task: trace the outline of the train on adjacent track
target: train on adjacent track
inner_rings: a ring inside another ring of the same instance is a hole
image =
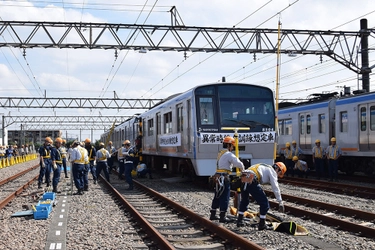
[[[112,131],[108,131],[101,136],[101,141],[105,141],[109,137],[116,148],[121,147],[122,142],[127,139],[133,142],[140,153],[140,160],[155,169],[163,169],[172,173],[190,176],[209,176],[216,172],[218,151],[222,150],[222,142],[225,136],[233,136],[237,133],[239,144],[238,148],[240,157],[246,166],[260,162],[272,164],[274,160],[276,139],[275,100],[272,90],[268,88],[251,84],[222,82],[197,86],[183,93],[174,95],[162,101],[143,113],[115,127]]]
[[[347,93],[340,96],[336,93],[333,95],[326,94],[322,95],[315,94],[315,100],[311,100],[304,103],[290,105],[280,104],[280,108],[278,112],[278,153],[282,152],[285,147],[286,142],[292,142],[294,139],[303,151],[302,158],[308,162],[309,166],[312,166],[312,149],[317,139],[321,140],[321,146],[325,148],[329,146],[330,138],[335,137],[337,141],[337,145],[341,147],[342,151],[342,156],[339,160],[339,170],[349,175],[355,174],[355,172],[371,176],[375,173],[375,92],[362,93],[356,94],[350,94],[350,91],[346,91]]]

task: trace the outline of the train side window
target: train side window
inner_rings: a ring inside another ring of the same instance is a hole
[[[279,120],[278,123],[279,135],[284,135],[285,130],[284,127],[284,120]]]
[[[324,133],[326,132],[325,125],[325,114],[319,114],[318,118],[319,120],[319,133]]]
[[[284,119],[285,127],[285,135],[292,135],[292,119],[286,119],[285,121]]]
[[[306,132],[307,134],[311,134],[311,115],[306,115]]]
[[[161,133],[161,114],[159,113],[158,112],[156,116],[157,122],[156,120],[157,124],[156,122],[157,128],[157,134],[160,135]]]
[[[361,107],[360,112],[360,119],[361,125],[360,123],[361,131],[366,131],[367,127],[366,120],[366,107]]]
[[[375,129],[375,106],[371,106],[370,109],[370,127],[373,132]]]
[[[169,113],[164,114],[164,132],[165,134],[169,134],[172,133],[172,112],[167,112]]]
[[[204,125],[213,125],[214,123],[214,117],[213,102],[213,98],[211,97],[200,97],[199,100],[199,105],[201,124]]]
[[[306,116],[302,115],[300,117],[300,133],[301,135],[305,133],[304,129],[305,127],[305,117]]]
[[[182,104],[178,104],[177,107],[177,132],[182,132],[183,130],[183,106]]]
[[[148,136],[153,136],[154,132],[154,121],[153,119],[149,119],[148,122],[148,126],[147,124],[148,130]]]
[[[348,130],[348,115],[347,111],[342,111],[344,112],[340,112],[340,132],[347,132]]]

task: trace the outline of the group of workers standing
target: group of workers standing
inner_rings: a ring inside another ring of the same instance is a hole
[[[151,172],[144,163],[137,164],[135,156],[135,151],[129,140],[125,140],[121,147],[117,149],[113,146],[111,140],[105,148],[104,143],[99,143],[99,149],[97,150],[88,138],[83,142],[74,141],[68,151],[65,145],[66,141],[60,138],[56,138],[54,146],[51,137],[46,137],[43,145],[39,148],[40,162],[40,172],[38,180],[38,187],[40,189],[44,178],[48,188],[50,185],[50,181],[51,172],[53,172],[52,184],[53,192],[58,192],[57,186],[60,179],[60,175],[62,167],[64,168],[65,178],[69,178],[67,171],[66,164],[67,160],[70,162],[75,186],[78,191],[73,195],[83,195],[84,191],[88,191],[89,185],[88,175],[90,171],[95,185],[97,183],[98,177],[103,170],[106,181],[110,182],[110,173],[114,166],[114,160],[116,156],[119,163],[119,177],[121,180],[124,173],[126,181],[129,185],[128,190],[132,190],[133,186],[132,173],[133,169],[138,168],[138,176],[142,177],[148,174],[152,178]]]
[[[320,139],[315,140],[315,145],[312,150],[312,160],[314,167],[316,171],[317,179],[319,179],[325,176],[325,160],[327,160],[328,165],[329,181],[337,181],[338,175],[338,163],[339,159],[342,154],[341,148],[336,144],[336,139],[337,138],[333,137],[329,140],[331,141],[331,145],[324,149],[321,145]],[[291,146],[289,142],[285,143],[285,148],[283,152],[284,157],[286,166],[288,171],[287,175],[291,175],[292,177],[296,174],[300,177],[307,177],[309,173],[309,168],[306,162],[300,159],[300,155],[304,152],[298,147],[296,142],[294,139]]]

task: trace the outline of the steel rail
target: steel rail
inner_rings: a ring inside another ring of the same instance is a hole
[[[320,222],[322,224],[335,227],[342,230],[359,234],[368,237],[375,238],[375,228],[371,228],[366,226],[360,225],[347,221],[330,217],[329,216],[316,213],[308,211],[304,209],[297,208],[292,206],[284,205],[285,209],[289,214],[311,220]],[[278,208],[278,202],[270,201],[269,202],[272,208]]]
[[[375,223],[375,214],[370,212],[359,210],[332,204],[304,198],[285,194],[282,194],[283,200],[290,202],[292,202],[319,209],[323,209],[332,211],[339,214],[352,217],[356,219],[360,219],[374,221]],[[274,197],[274,195],[272,191],[264,190],[265,193],[270,197]]]
[[[214,233],[216,235],[224,239],[233,246],[239,247],[241,249],[264,249],[264,248],[237,234],[225,228],[214,223],[207,219],[202,217],[198,214],[184,207],[179,204],[172,201],[155,191],[134,180],[132,181],[140,188],[156,197],[161,201],[171,207],[175,209],[185,216],[189,217],[203,227]]]
[[[0,181],[0,186],[1,186],[15,179],[16,179],[21,176],[37,168],[38,167],[40,166],[38,165],[36,165],[19,173],[17,173],[17,174],[5,179]]]
[[[313,180],[308,179],[308,183],[305,179],[297,178],[299,179],[280,179],[278,183],[288,184],[296,186],[306,187],[315,189],[320,190],[327,191],[353,196],[358,196],[364,198],[368,198],[375,199],[375,189],[371,188],[362,187],[346,184],[341,183]]]
[[[7,204],[21,193],[32,183],[39,177],[39,172],[38,175],[37,175],[25,184],[23,185],[14,192],[11,194],[6,198],[0,202],[0,209],[4,208]]]

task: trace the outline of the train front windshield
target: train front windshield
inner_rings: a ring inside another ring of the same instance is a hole
[[[198,124],[202,131],[218,131],[222,127],[249,127],[251,132],[271,131],[275,131],[275,124],[274,101],[272,90],[260,86],[240,84],[223,84],[204,86],[196,89],[197,110]]]

